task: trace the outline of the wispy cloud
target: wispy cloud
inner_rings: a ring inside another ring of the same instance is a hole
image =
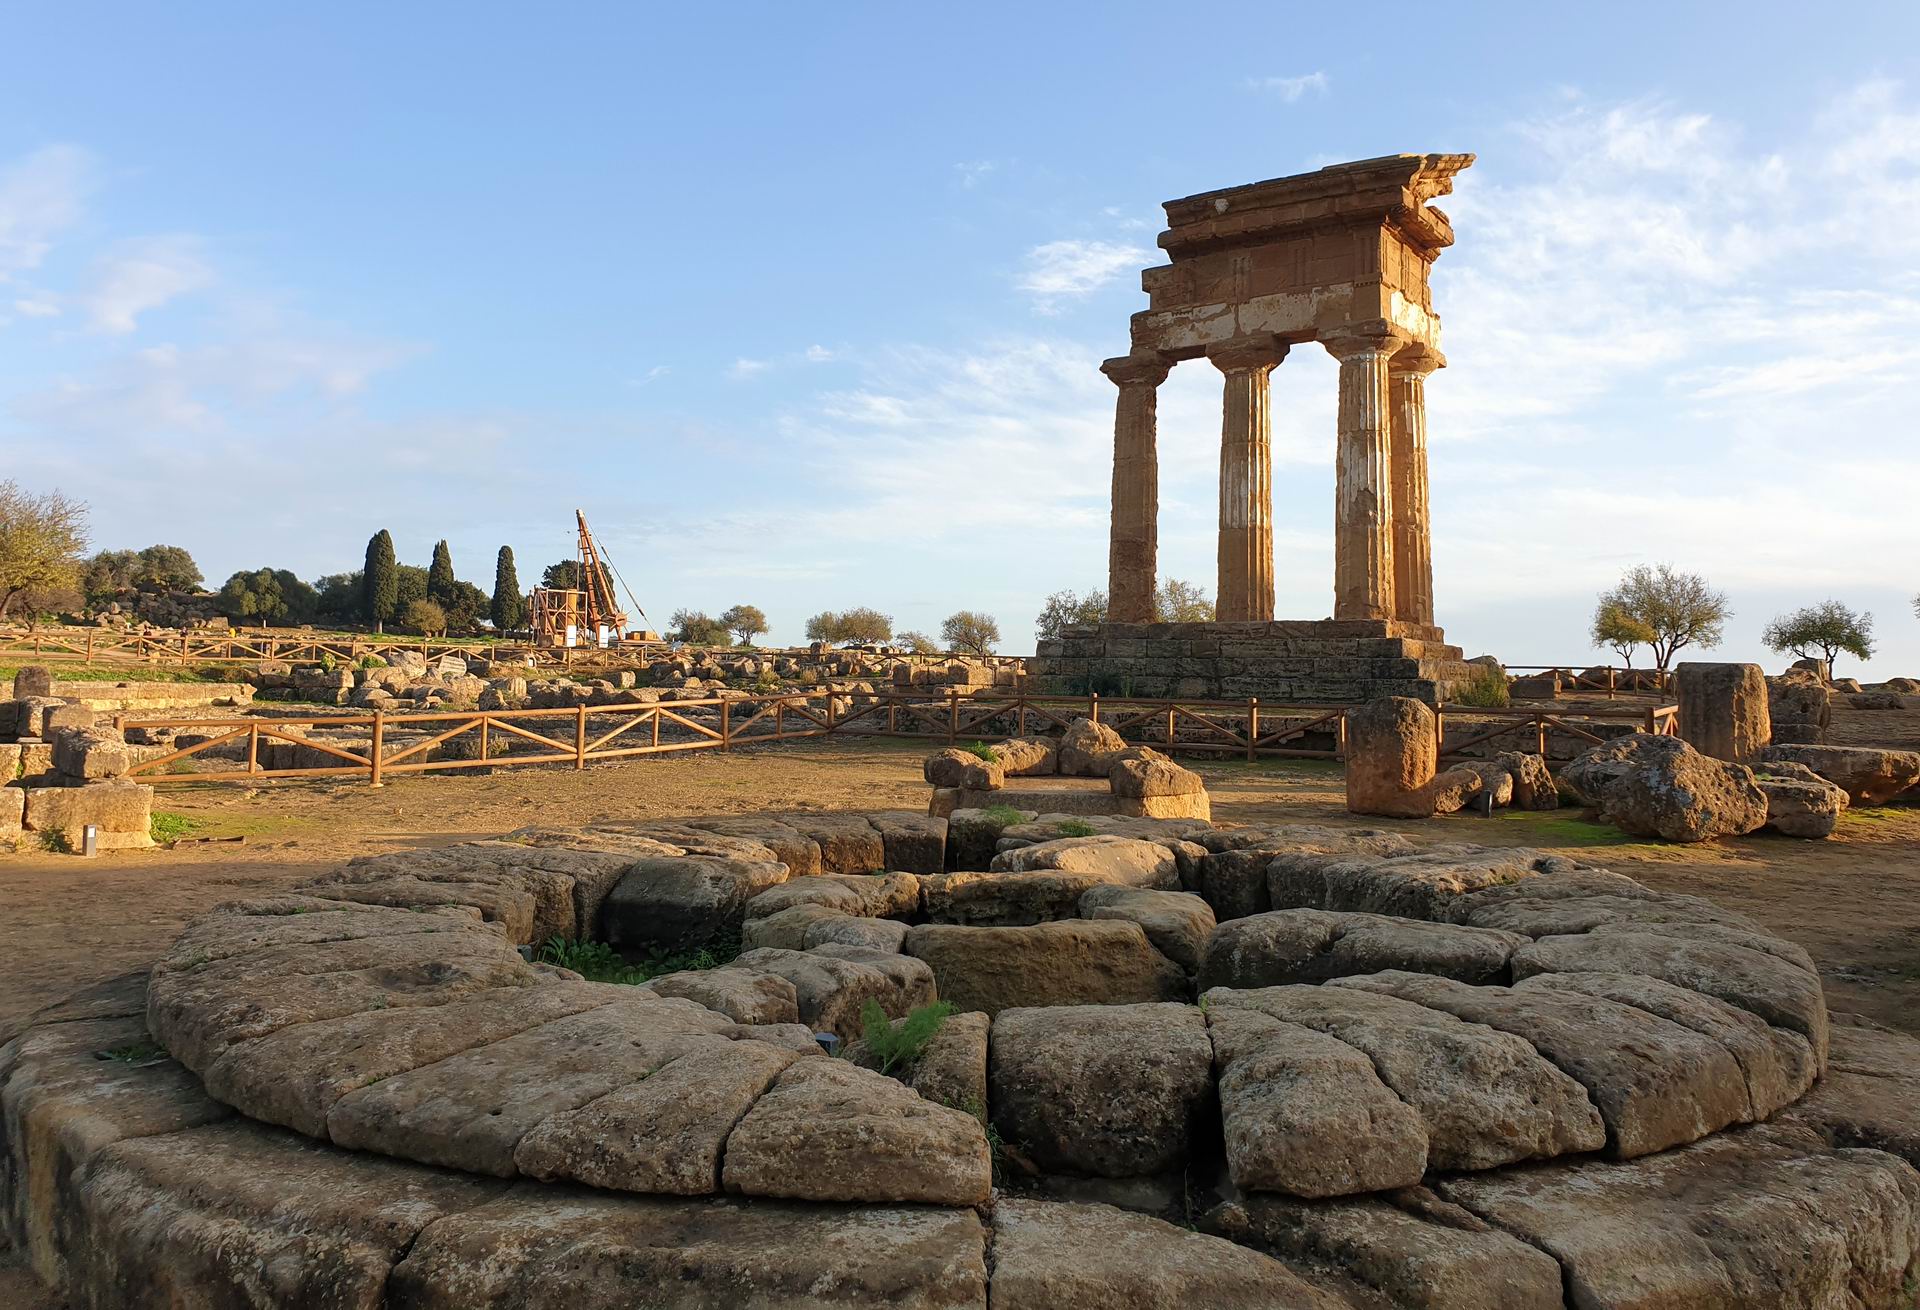
[[[953,167],[960,186],[964,189],[973,189],[998,169],[998,164],[991,160],[956,162]]]
[[[1297,102],[1308,95],[1325,96],[1330,90],[1330,78],[1326,72],[1317,70],[1310,73],[1294,76],[1277,76],[1248,79],[1248,85],[1256,90],[1275,95],[1287,103]]]
[[[55,237],[80,219],[86,197],[92,189],[94,169],[91,155],[72,145],[52,145],[37,150],[0,170],[0,282],[37,267],[51,249]]]
[[[808,347],[804,353],[806,361],[812,363],[823,363],[833,361],[836,357],[836,353],[832,350],[817,343]]]
[[[735,359],[729,370],[730,375],[737,380],[742,380],[759,375],[771,367],[770,361],[743,357]]]
[[[160,308],[180,295],[205,287],[213,279],[199,239],[185,234],[142,238],[124,242],[96,262],[90,289],[81,297],[94,327],[101,331],[119,334],[134,332],[140,315]]]
[[[1140,247],[1108,241],[1067,239],[1048,242],[1028,251],[1025,270],[1017,283],[1019,289],[1030,294],[1041,313],[1055,312],[1059,301],[1084,297],[1122,276],[1155,260],[1151,252]]]

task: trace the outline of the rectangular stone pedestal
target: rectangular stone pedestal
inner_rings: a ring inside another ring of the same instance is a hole
[[[1459,648],[1446,644],[1440,628],[1391,620],[1324,620],[1233,623],[1108,624],[1066,629],[1059,639],[1040,642],[1030,669],[1034,690],[1048,693],[1241,701],[1255,696],[1264,704],[1348,705],[1398,694],[1437,705],[1470,675]]]

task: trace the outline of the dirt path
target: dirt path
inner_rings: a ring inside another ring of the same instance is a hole
[[[377,790],[355,783],[280,784],[251,791],[221,784],[165,788],[157,806],[184,819],[195,837],[244,836],[244,843],[180,844],[175,850],[112,854],[89,861],[40,853],[0,858],[0,940],[9,967],[0,976],[0,1026],[79,986],[151,962],[194,913],[252,890],[297,882],[361,853],[446,843],[532,824],[794,809],[917,808],[925,804],[918,744],[839,740],[725,754],[710,752],[602,765],[583,771],[511,770],[492,775],[408,776]],[[1537,846],[1614,867],[1654,886],[1703,895],[1747,913],[1808,947],[1822,965],[1831,1004],[1910,1031],[1920,1031],[1920,808],[1856,811],[1827,843],[1758,836],[1689,848],[1637,842],[1564,812],[1403,823],[1414,840]],[[1319,763],[1197,764],[1208,777],[1218,821],[1353,821],[1344,813],[1339,771]]]

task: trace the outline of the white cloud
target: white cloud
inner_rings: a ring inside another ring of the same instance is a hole
[[[742,357],[736,359],[730,369],[730,375],[736,379],[745,379],[758,375],[772,366],[769,361]]]
[[[1258,78],[1249,79],[1249,86],[1254,89],[1275,94],[1288,103],[1295,103],[1310,93],[1324,97],[1330,89],[1330,78],[1326,72],[1317,70],[1305,75]]]
[[[142,238],[124,242],[96,261],[90,289],[81,297],[96,329],[121,335],[137,329],[139,315],[158,309],[177,297],[209,285],[213,275],[204,257],[200,240],[187,234]]]
[[[90,154],[69,144],[43,147],[0,169],[0,282],[39,265],[51,248],[55,237],[80,219],[86,196],[92,189],[93,166]]]
[[[959,179],[960,186],[964,189],[973,189],[999,166],[995,162],[988,160],[955,163],[953,167]]]
[[[13,309],[24,317],[57,317],[61,312],[60,306],[53,297],[45,295],[16,298],[13,302]]]
[[[1084,297],[1131,271],[1137,270],[1154,260],[1152,252],[1139,247],[1101,240],[1056,240],[1035,247],[1028,252],[1026,268],[1016,285],[1031,295],[1041,312],[1052,312],[1059,300]]]
[[[836,355],[834,351],[819,344],[815,344],[808,347],[804,353],[805,360],[812,363],[820,363],[829,362],[835,359]]]

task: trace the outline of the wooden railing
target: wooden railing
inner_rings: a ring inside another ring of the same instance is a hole
[[[448,653],[463,658],[477,654],[500,660],[517,660],[529,655],[558,664],[569,651],[488,643],[340,636],[173,632],[154,635],[65,628],[23,632],[0,632],[0,661],[201,664],[254,664],[272,659],[292,663],[318,663],[330,658],[340,664],[356,664],[363,656],[415,651],[430,661]]]
[[[1024,693],[963,695],[951,689],[940,697],[895,693],[855,694],[818,691],[552,708],[228,718],[116,716],[116,725],[127,730],[175,730],[212,735],[134,765],[127,776],[154,783],[362,777],[377,787],[390,775],[432,771],[589,763],[620,758],[786,742],[843,733],[954,745],[1063,730],[1081,716],[1106,725],[1133,742],[1172,751],[1340,761],[1346,756],[1348,706],[1262,706],[1258,700],[1223,702],[1031,695]],[[1443,708],[1434,716],[1444,757],[1512,735],[1516,749],[1544,751],[1554,733],[1587,745],[1605,740],[1594,728],[1606,723],[1670,735],[1676,711],[1670,707],[1570,715],[1518,709]],[[262,760],[264,744],[302,746],[328,762],[309,767],[271,767]],[[226,759],[245,741],[244,766],[201,770],[191,766]],[[1447,741],[1448,723],[1469,720],[1464,738]],[[456,743],[459,758],[430,758],[435,750]]]
[[[1659,670],[1590,666],[1582,668],[1566,665],[1504,665],[1509,681],[1524,677],[1537,677],[1557,672],[1563,690],[1604,694],[1610,699],[1620,695],[1664,694],[1672,689],[1672,673]],[[1642,685],[1650,680],[1651,686]]]

